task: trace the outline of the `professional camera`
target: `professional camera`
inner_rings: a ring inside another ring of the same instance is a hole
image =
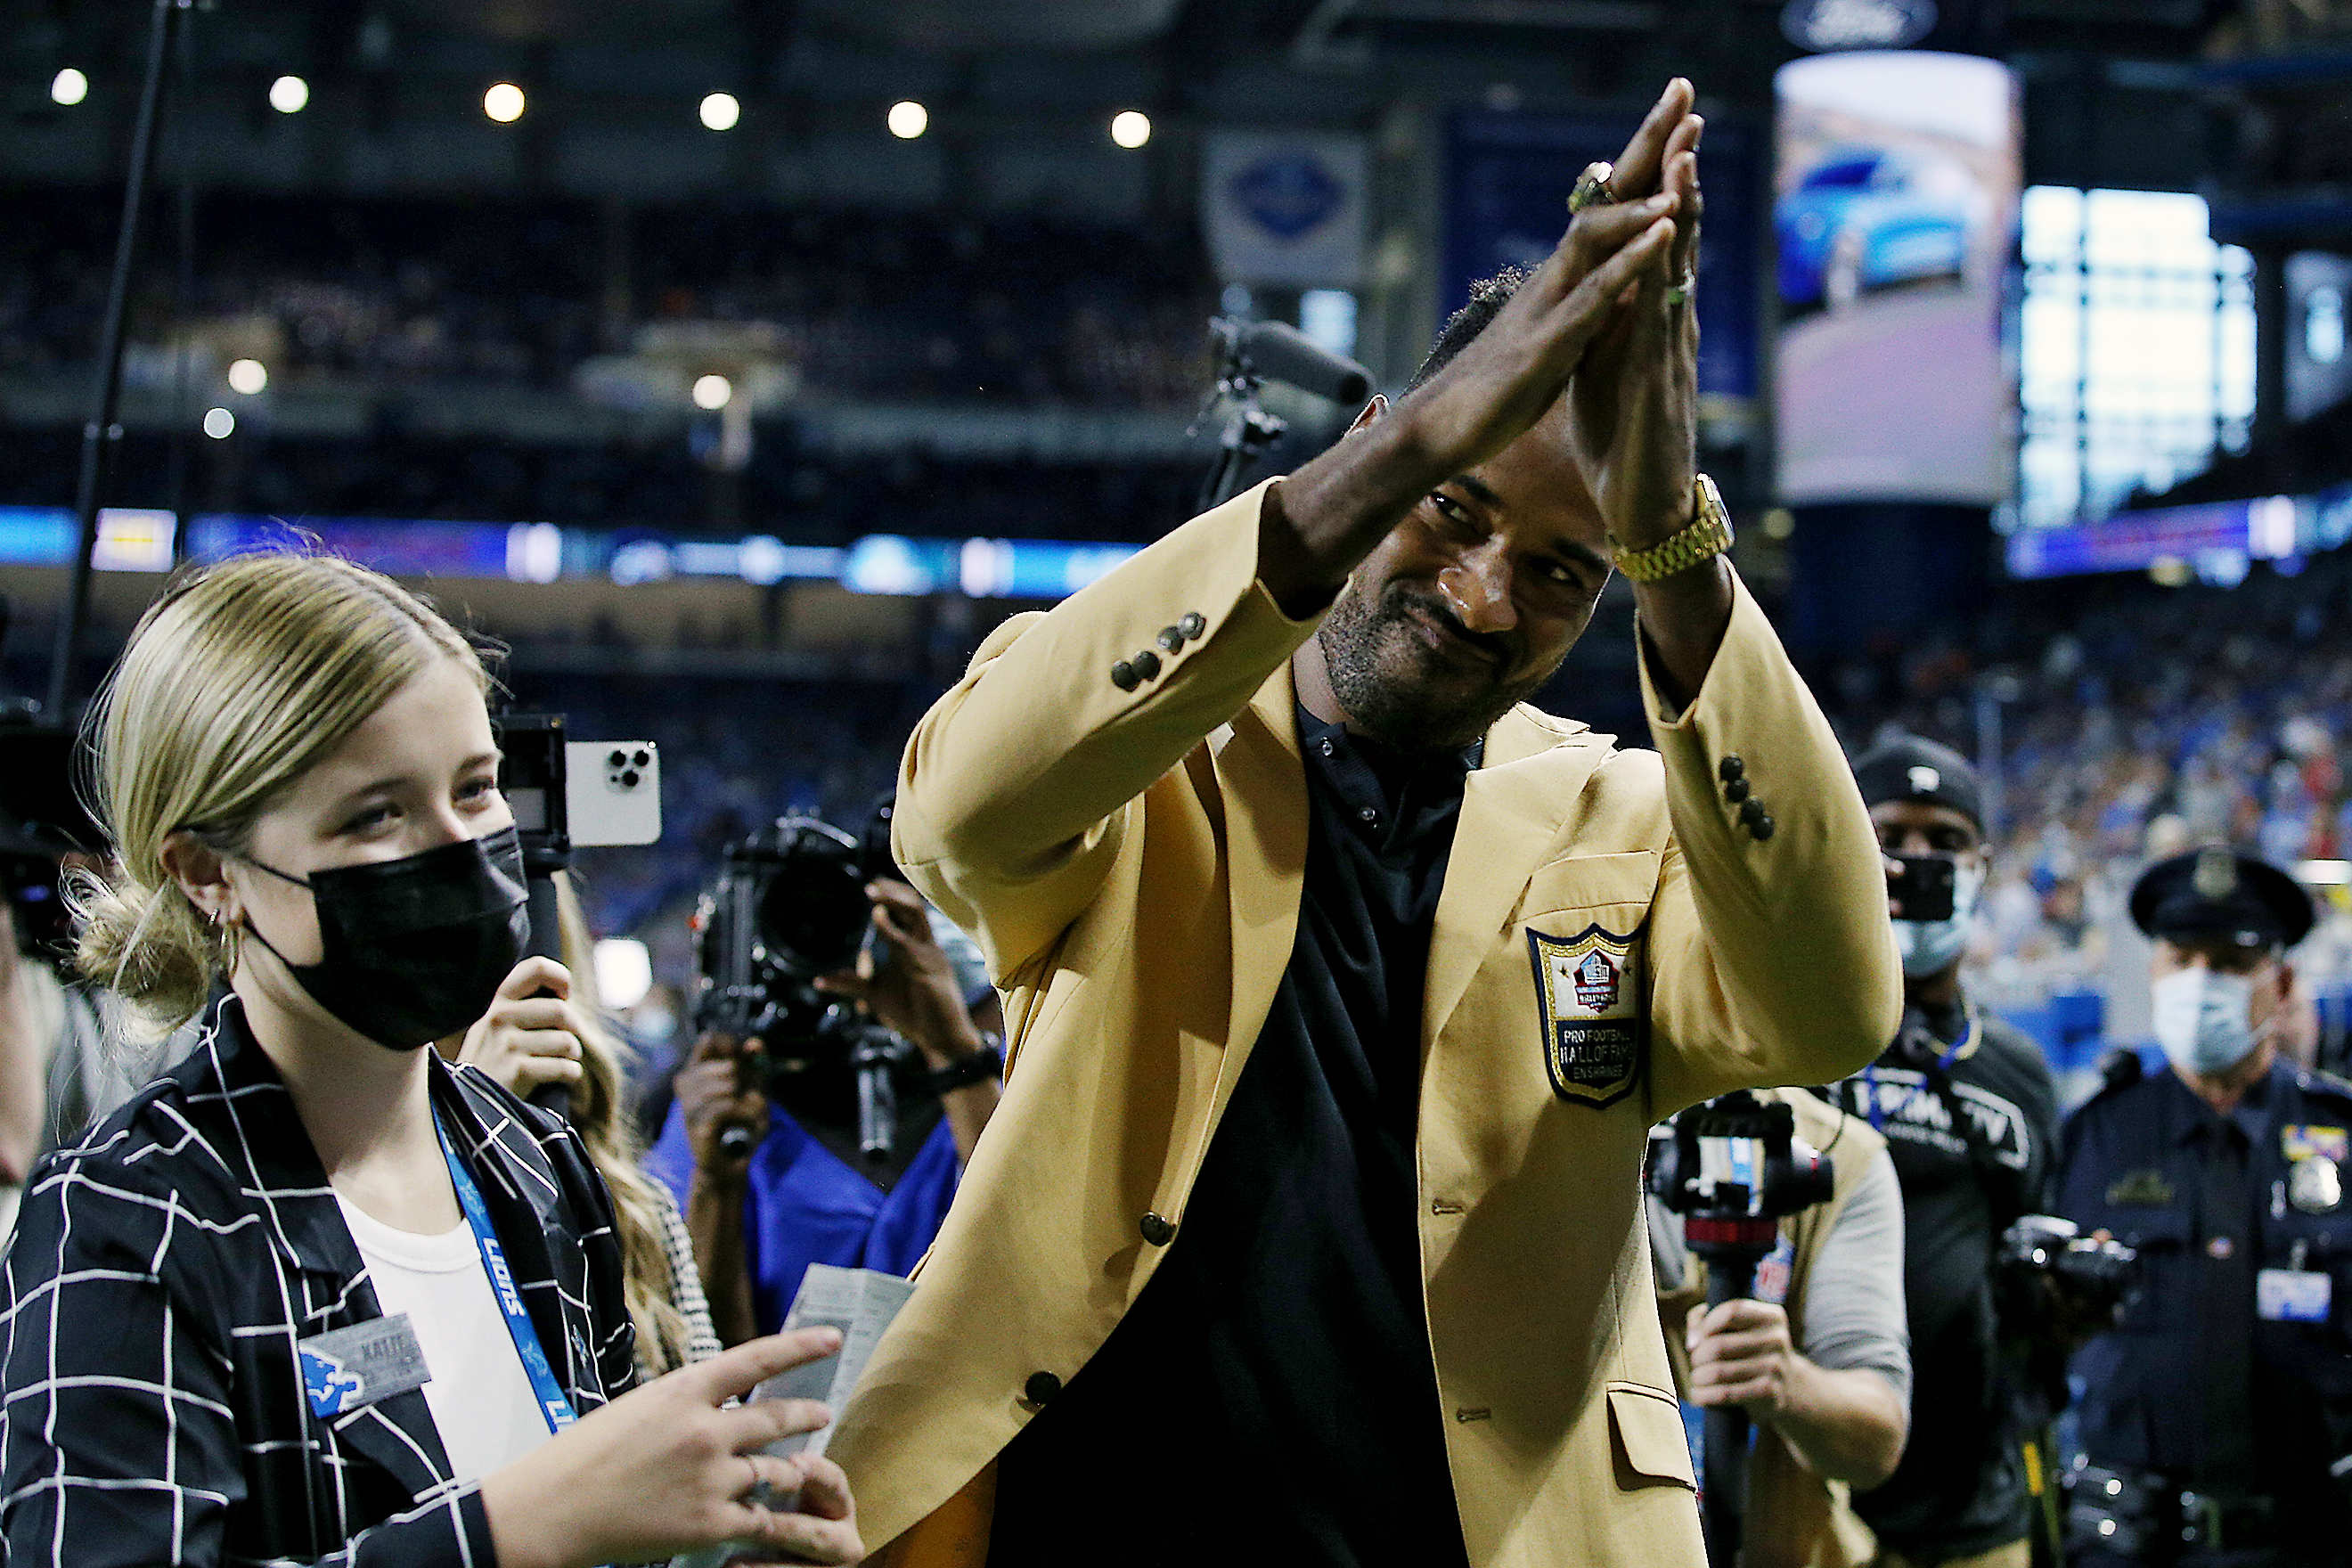
[[[698,983],[694,1014],[698,1029],[762,1041],[763,1090],[799,1120],[832,1126],[856,1121],[860,1153],[870,1162],[888,1161],[895,1150],[899,1089],[914,1088],[922,1076],[916,1048],[854,1006],[818,989],[817,978],[851,968],[872,937],[867,882],[897,873],[888,858],[887,805],[859,837],[813,817],[787,817],[726,847],[721,875],[702,896],[694,921]]]
[[[1794,1112],[1787,1103],[1741,1089],[1684,1110],[1667,1126],[1653,1131],[1647,1185],[1669,1210],[1685,1216],[1685,1237],[1693,1251],[1704,1258],[1722,1247],[1754,1249],[1759,1261],[1777,1244],[1779,1219],[1829,1200],[1833,1191],[1834,1163],[1794,1137]]]
[[[2082,1236],[2074,1223],[2054,1215],[2028,1215],[2004,1231],[1995,1256],[1996,1297],[2003,1323],[2035,1326],[2040,1331],[2078,1335],[2097,1331],[2112,1322],[2116,1310],[2139,1282],[2140,1269],[2137,1249],[2114,1239]]]
[[[54,958],[61,956],[70,937],[70,917],[62,894],[63,869],[68,856],[98,852],[103,837],[76,797],[71,776],[73,737],[69,731],[17,715],[0,715],[0,753],[9,760],[0,771],[0,891],[5,893],[21,951]]]

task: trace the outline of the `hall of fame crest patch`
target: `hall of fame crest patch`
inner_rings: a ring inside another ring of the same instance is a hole
[[[1547,1070],[1554,1091],[1559,1098],[1600,1108],[1621,1100],[1638,1083],[1646,1056],[1648,1022],[1643,1005],[1643,939],[1638,931],[1622,936],[1594,925],[1567,940],[1529,930],[1528,938],[1543,1028]]]

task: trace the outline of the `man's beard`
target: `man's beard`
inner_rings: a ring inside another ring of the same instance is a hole
[[[1391,582],[1376,603],[1353,588],[1343,593],[1317,632],[1332,691],[1355,728],[1399,750],[1456,749],[1480,738],[1496,720],[1549,679],[1550,668],[1513,679],[1507,674],[1518,664],[1516,638],[1468,632],[1437,595]],[[1412,616],[1414,609],[1495,656],[1491,666],[1466,659],[1452,663],[1430,649]]]

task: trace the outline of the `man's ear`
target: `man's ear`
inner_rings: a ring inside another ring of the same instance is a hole
[[[163,868],[193,905],[211,922],[232,921],[238,915],[236,894],[226,877],[226,859],[193,832],[183,827],[166,836],[158,852]]]
[[[1351,423],[1345,434],[1351,436],[1367,428],[1377,419],[1386,413],[1390,405],[1384,395],[1376,393]]]

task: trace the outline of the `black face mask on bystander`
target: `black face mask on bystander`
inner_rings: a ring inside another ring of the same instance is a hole
[[[315,964],[285,966],[320,1006],[354,1031],[393,1050],[412,1050],[462,1030],[485,1014],[499,985],[519,960],[530,932],[525,879],[517,829],[509,827],[476,839],[459,841],[398,859],[321,870],[300,879],[248,858],[259,869],[312,892],[320,935],[322,958]],[[285,963],[284,955],[250,925],[257,941]]]

